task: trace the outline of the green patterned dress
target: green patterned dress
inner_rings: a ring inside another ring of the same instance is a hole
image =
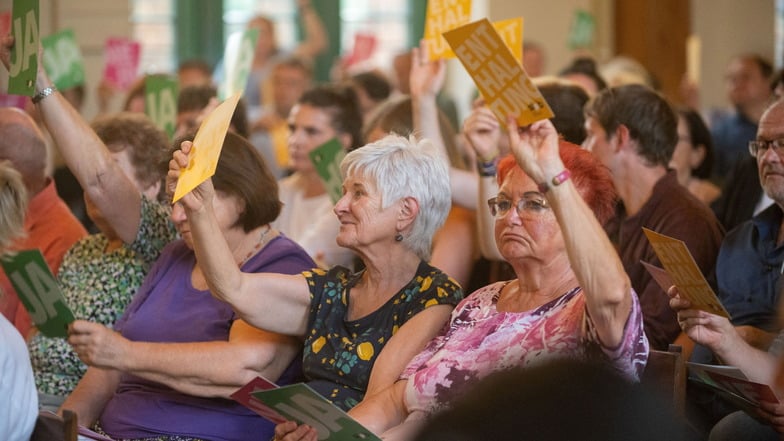
[[[76,243],[65,255],[58,274],[58,282],[67,303],[73,311],[76,318],[95,322],[110,326],[120,317],[139,287],[152,264],[157,258],[164,246],[176,237],[176,232],[170,221],[168,207],[143,197],[141,223],[137,236],[132,244],[123,246],[107,253],[105,250],[109,239],[101,233],[88,236]],[[28,345],[38,391],[45,394],[63,396],[70,394],[86,371],[87,366],[80,361],[65,339],[54,339],[45,337],[39,333],[32,338]]]

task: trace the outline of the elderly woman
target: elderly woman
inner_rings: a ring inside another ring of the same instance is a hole
[[[488,202],[495,218],[495,235],[499,250],[515,271],[518,279],[492,284],[471,294],[454,310],[449,328],[411,361],[398,382],[354,408],[350,413],[369,428],[392,439],[408,439],[423,417],[446,405],[469,385],[495,371],[516,366],[528,366],[556,357],[605,360],[630,379],[638,379],[647,359],[648,343],[643,330],[640,306],[614,249],[601,227],[601,221],[613,213],[613,188],[608,172],[585,151],[569,143],[560,141],[551,121],[539,121],[519,134],[517,124],[511,119],[507,127],[514,156],[500,161],[498,177],[500,192]],[[303,439],[317,439],[311,428]]]
[[[271,435],[272,424],[228,398],[231,393],[258,375],[286,385],[300,372],[298,356],[302,346],[298,340],[255,329],[236,317],[230,306],[210,297],[202,268],[195,259],[191,227],[180,204],[175,204],[171,217],[183,239],[171,243],[164,249],[113,331],[99,324],[77,319],[71,326],[68,340],[82,361],[91,366],[61,408],[76,410],[81,425],[92,425],[117,440],[256,440]],[[276,183],[260,157],[244,138],[229,132],[224,141],[214,180],[217,193],[214,203],[218,214],[214,232],[228,246],[222,262],[248,272],[269,272],[296,274],[313,267],[314,263],[303,249],[269,226],[280,211]],[[268,297],[265,291],[254,291],[253,296]]]
[[[101,195],[96,196],[96,188],[88,186],[84,196],[88,214],[99,229],[99,233],[88,236],[74,244],[65,255],[58,274],[58,285],[76,318],[111,325],[121,316],[165,245],[177,236],[169,220],[169,208],[156,202],[164,174],[162,167],[168,149],[165,134],[143,114],[126,112],[97,119],[91,126],[99,138],[92,138],[96,143],[85,142],[79,147],[92,154],[69,157],[69,164],[76,169],[83,182],[89,182],[87,175],[96,161],[100,163],[104,153],[119,169],[121,175],[110,178],[117,184],[109,188],[105,197],[117,198],[113,204],[128,203],[120,207],[107,207],[110,201]],[[53,339],[37,333],[29,340],[28,347],[34,370],[42,408],[56,410],[77,384],[87,369],[64,339]],[[139,219],[137,225],[122,226],[117,218],[122,215]],[[74,144],[64,141],[58,143],[65,149]],[[76,124],[84,124],[80,119]]]
[[[0,395],[4,397],[6,404],[0,414],[0,432],[7,441],[28,441],[35,425],[38,402],[32,372],[24,342],[20,334],[4,316],[0,313],[0,371],[4,377],[0,383]],[[24,234],[24,216],[27,205],[27,196],[22,177],[7,161],[0,161],[0,256],[7,249],[15,238]],[[0,289],[0,296],[4,295]]]
[[[229,303],[245,321],[262,329],[305,339],[304,372],[308,384],[339,407],[349,409],[367,396],[384,389],[396,380],[407,363],[444,325],[453,307],[463,297],[460,287],[444,273],[428,264],[432,235],[444,221],[450,206],[449,185],[446,166],[430,146],[397,136],[389,136],[347,154],[341,165],[344,194],[333,209],[341,224],[336,243],[357,253],[365,264],[362,271],[354,273],[343,267],[311,271],[292,276],[273,274],[248,274],[226,263],[230,250],[218,232],[220,210],[215,204],[211,183],[207,181],[182,199],[188,217],[197,256],[212,294]],[[175,152],[168,178],[173,181],[188,162],[185,145],[181,152]]]

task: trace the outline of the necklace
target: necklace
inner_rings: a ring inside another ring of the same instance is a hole
[[[267,235],[270,233],[271,229],[270,225],[266,225],[266,229],[264,229],[261,233],[259,240],[255,245],[251,251],[243,258],[239,265],[240,268],[252,257],[265,245]]]

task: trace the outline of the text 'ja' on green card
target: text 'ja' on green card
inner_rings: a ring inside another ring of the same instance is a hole
[[[306,424],[317,430],[319,441],[346,441],[350,440],[381,441],[379,438],[342,410],[316,392],[306,384],[299,383],[266,390],[252,392],[251,395],[283,416],[301,424]]]
[[[69,29],[41,38],[43,50],[43,59],[44,67],[48,75],[55,85],[60,90],[66,90],[85,83],[85,71],[83,58],[73,30]]]
[[[164,131],[170,139],[173,137],[176,127],[177,107],[178,83],[176,78],[165,75],[148,75],[145,79],[145,112],[155,125]]]
[[[10,56],[9,79],[8,94],[34,96],[38,64],[39,38],[39,0],[14,0],[12,16],[11,33],[14,37],[14,43]]]
[[[8,277],[20,300],[41,333],[48,337],[67,337],[67,325],[74,321],[73,314],[67,305],[54,277],[46,264],[40,251],[36,249],[22,251],[4,256],[0,260],[0,264]]]
[[[221,86],[219,96],[222,99],[226,99],[237,93],[244,93],[245,88],[251,71],[256,45],[259,35],[259,30],[254,28],[243,31],[237,32],[229,36],[224,53],[224,73],[225,77],[224,82]]]
[[[346,154],[344,147],[335,137],[310,152],[309,156],[324,184],[325,188],[333,203],[336,203],[342,195],[342,179],[340,171],[340,164]]]

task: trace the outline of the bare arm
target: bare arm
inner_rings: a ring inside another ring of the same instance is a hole
[[[268,273],[244,273],[240,271],[218,225],[212,206],[214,191],[211,180],[210,178],[177,202],[185,209],[193,237],[194,249],[198,262],[213,296],[230,304],[240,317],[248,323],[261,329],[286,335],[303,336],[306,331],[307,318],[310,305],[310,292],[305,278],[301,275],[288,275]],[[167,178],[167,190],[173,194],[180,171],[188,165],[188,154],[192,145],[190,142],[184,142],[181,150],[175,152]],[[258,295],[261,291],[265,295]]]
[[[498,161],[499,145],[501,134],[501,128],[495,116],[488,107],[482,105],[474,108],[463,124],[463,133],[469,144],[474,150],[477,161],[486,162]],[[497,248],[494,232],[495,220],[491,214],[487,205],[487,200],[497,195],[499,189],[495,175],[483,177],[481,173],[475,177],[478,181],[477,208],[477,223],[480,251],[485,258],[493,260],[504,260]]]
[[[298,339],[258,330],[239,320],[233,324],[228,341],[219,341],[184,343],[158,343],[130,341],[118,333],[98,324],[84,321],[74,322],[69,340],[82,361],[91,366],[131,373],[138,376],[167,385],[183,393],[198,396],[227,398],[232,393],[258,375],[274,380],[279,377],[298,352],[300,345]]]
[[[67,409],[76,412],[78,419],[78,423],[83,426],[89,427],[99,418],[105,406],[114,394],[120,381],[120,371],[108,370],[90,367],[86,372],[74,390],[67,398],[59,409]]]
[[[328,47],[329,39],[321,19],[317,13],[313,8],[309,0],[298,0],[298,9],[304,28],[305,40],[298,45],[295,51],[295,55],[309,58],[314,57],[325,51]]]
[[[44,121],[66,163],[83,188],[121,239],[130,244],[136,237],[141,221],[141,194],[134,184],[127,178],[121,168],[116,164],[107,148],[81,116],[58,91],[40,101],[37,105]],[[1,36],[0,57],[7,69],[10,61],[10,49],[13,45],[13,36]],[[39,59],[36,86],[36,93],[53,85]]]
[[[582,198],[570,179],[559,185],[550,187],[546,194],[547,200],[551,204],[562,233],[571,267],[585,295],[587,309],[594,323],[601,342],[608,347],[614,347],[621,343],[625,325],[631,311],[632,301],[631,285],[615,250],[603,229],[591,210]],[[517,123],[510,117],[507,127],[513,152],[519,166],[537,183],[547,183],[564,169],[558,150],[558,135],[550,120],[537,121],[522,133],[518,133]]]

